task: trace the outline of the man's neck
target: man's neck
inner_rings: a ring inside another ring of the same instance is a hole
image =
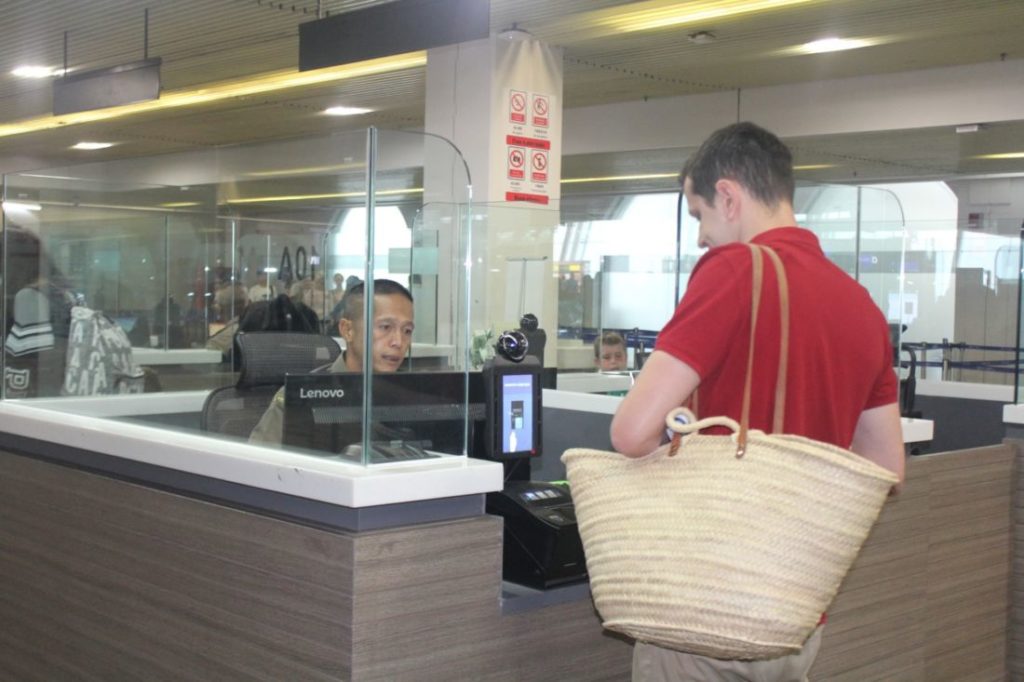
[[[751,207],[746,217],[745,223],[741,229],[741,240],[746,243],[759,235],[776,228],[797,226],[796,219],[791,203],[781,202],[775,206],[768,206],[759,203]]]

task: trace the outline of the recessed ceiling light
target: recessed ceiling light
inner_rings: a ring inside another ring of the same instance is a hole
[[[11,75],[24,78],[47,78],[61,74],[61,69],[38,65],[23,65],[15,68],[11,71]]]
[[[370,113],[372,109],[356,107],[340,106],[334,106],[324,110],[323,114],[334,116],[350,116]]]
[[[848,39],[832,37],[822,39],[810,42],[796,48],[796,51],[805,54],[814,54],[855,49],[869,46],[875,44],[874,41],[863,39]]]
[[[114,146],[115,143],[107,142],[97,142],[83,141],[77,143],[71,147],[72,149],[85,150],[96,150],[105,149]]]
[[[712,32],[706,31],[699,31],[689,34],[687,37],[690,42],[700,45],[709,44],[716,40],[716,36]]]

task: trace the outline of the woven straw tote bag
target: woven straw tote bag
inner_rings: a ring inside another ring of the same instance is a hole
[[[680,408],[669,414],[665,421],[676,434],[672,441],[642,458],[632,459],[613,452],[570,448],[563,455],[575,505],[595,605],[607,628],[660,646],[723,659],[766,659],[799,651],[827,608],[876,519],[897,476],[851,451],[799,436],[782,435],[788,343],[788,291],[782,261],[768,248],[751,245],[754,273],[751,335],[740,423],[723,416],[680,424],[675,416],[689,412]],[[769,255],[779,283],[782,337],[772,434],[748,429],[754,342],[762,286],[763,250]],[[732,435],[703,435],[699,430],[715,425],[729,427]]]

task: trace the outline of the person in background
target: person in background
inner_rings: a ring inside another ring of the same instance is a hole
[[[594,363],[599,371],[622,371],[627,369],[628,358],[625,341],[621,335],[616,332],[609,331],[604,333],[594,341]]]
[[[396,372],[405,359],[411,346],[414,327],[414,311],[412,294],[404,286],[391,280],[377,278],[374,282],[374,314],[371,346],[368,359],[374,372]],[[360,372],[367,354],[364,344],[365,329],[363,319],[364,284],[360,282],[346,291],[340,306],[338,333],[345,343],[345,350],[333,364],[318,368],[315,372]],[[282,443],[284,415],[284,392],[282,387],[277,393],[261,419],[250,435],[249,442],[266,445],[278,446]]]
[[[327,309],[326,303],[327,299],[327,293],[325,290],[325,282],[322,274],[318,274],[314,277],[304,281],[309,283],[304,291],[303,302],[315,311],[321,316],[325,316]]]
[[[216,300],[219,318],[228,321],[221,329],[207,339],[204,348],[221,351],[223,360],[228,360],[232,349],[235,335],[239,328],[239,321],[245,313],[249,302],[247,290],[237,282],[218,290]],[[234,297],[228,298],[221,293],[226,291]]]
[[[737,123],[717,131],[689,158],[681,174],[689,212],[699,223],[699,244],[709,249],[694,268],[685,294],[612,421],[611,439],[616,451],[637,458],[654,450],[664,439],[666,413],[686,402],[700,386],[699,408],[703,416],[725,415],[739,421],[749,344],[752,291],[752,258],[747,242],[772,248],[784,263],[790,295],[789,355],[784,432],[848,448],[904,478],[904,455],[897,401],[897,385],[886,319],[862,286],[826,258],[815,234],[797,226],[793,208],[794,186],[791,151],[773,134],[751,123]],[[798,654],[762,661],[723,661],[638,642],[634,649],[633,680],[637,682],[723,679],[787,681],[804,681],[820,646],[822,625],[818,625]],[[774,269],[765,257],[763,298],[755,343],[757,349],[749,428],[771,432],[781,329]]]
[[[268,301],[272,299],[275,294],[274,287],[268,283],[268,276],[266,270],[262,268],[258,271],[257,279],[257,283],[250,287],[248,291],[248,297],[251,302]]]
[[[345,279],[342,273],[338,272],[333,275],[333,287],[330,292],[331,306],[337,306],[341,301],[345,292]]]

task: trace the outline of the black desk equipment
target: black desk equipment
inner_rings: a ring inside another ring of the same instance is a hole
[[[542,370],[541,363],[524,352],[511,356],[507,353],[485,364],[482,372],[486,410],[486,447],[480,455],[505,464],[505,485],[503,491],[487,494],[486,512],[504,518],[503,578],[538,590],[587,579],[585,561],[572,501],[567,487],[530,480],[530,459],[541,456],[542,416],[541,394]]]
[[[476,427],[484,416],[481,378],[479,373],[421,371],[418,372],[374,373],[372,380],[372,421],[370,425],[371,463],[383,463],[436,457],[438,453],[458,455],[472,447],[475,434],[484,430]],[[363,376],[360,372],[287,375],[285,381],[283,443],[330,457],[362,462],[363,430]]]
[[[567,486],[533,481],[509,481],[501,492],[488,493],[485,511],[504,518],[503,565],[503,576],[505,580],[537,589],[543,589],[585,580],[587,576],[584,555],[572,500]]]

